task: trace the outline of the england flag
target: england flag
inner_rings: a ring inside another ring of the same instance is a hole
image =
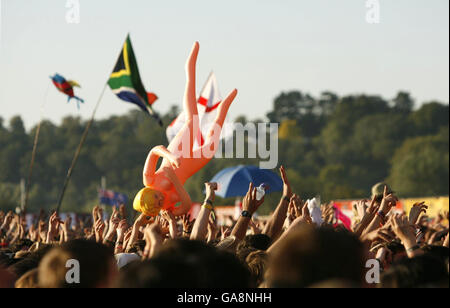
[[[198,104],[199,121],[200,131],[196,133],[195,139],[194,150],[198,148],[204,144],[206,136],[217,115],[217,110],[222,100],[219,90],[218,84],[214,73],[211,72],[201,92],[197,102]],[[185,116],[184,111],[166,128],[166,133],[169,143],[174,138],[185,123]],[[221,140],[225,140],[228,138],[233,136],[233,128],[232,123],[225,121],[221,136]]]

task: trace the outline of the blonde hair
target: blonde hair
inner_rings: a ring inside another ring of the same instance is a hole
[[[133,207],[136,211],[141,212],[147,215],[152,217],[157,216],[162,208],[158,203],[154,193],[158,191],[149,187],[145,187],[138,192],[134,199]]]

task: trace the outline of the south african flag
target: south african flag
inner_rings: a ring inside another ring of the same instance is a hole
[[[163,125],[161,120],[157,113],[153,110],[152,105],[158,98],[155,94],[146,92],[141,80],[135,55],[134,54],[130,38],[128,35],[124,44],[118,60],[108,82],[111,89],[121,100],[138,105],[143,111],[150,114],[159,122],[160,126]]]

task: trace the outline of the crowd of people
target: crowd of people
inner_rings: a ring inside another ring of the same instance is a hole
[[[87,288],[108,287],[131,288],[278,288],[328,287],[349,288],[449,287],[449,245],[448,212],[431,218],[426,215],[428,205],[421,203],[415,204],[407,215],[393,210],[398,200],[387,184],[377,184],[370,199],[355,202],[351,226],[341,223],[337,209],[332,203],[319,205],[305,201],[293,191],[282,166],[280,170],[283,181],[283,195],[271,216],[264,220],[255,218],[255,213],[264,200],[257,197],[256,188],[251,184],[242,202],[242,213],[237,220],[229,217],[225,224],[218,225],[214,209],[216,183],[205,183],[205,200],[196,218],[185,215],[176,218],[170,211],[163,211],[155,218],[142,214],[132,221],[127,216],[125,207],[114,208],[108,218],[100,206],[95,206],[88,218],[67,216],[63,221],[55,211],[48,218],[42,211],[30,224],[22,215],[0,212],[0,287],[33,288]]]

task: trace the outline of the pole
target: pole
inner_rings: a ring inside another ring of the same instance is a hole
[[[90,127],[93,123],[96,112],[103,97],[105,91],[108,85],[109,78],[108,76],[108,81],[106,82],[98,100],[94,109],[93,112],[92,116],[86,127],[79,145],[77,149],[71,165],[69,169],[61,192],[58,200],[56,212],[59,213],[66,189],[72,173],[76,163],[82,147],[89,131]],[[115,64],[119,60],[122,53],[119,53],[119,55],[117,58]]]
[[[44,96],[44,100],[41,106],[41,111],[40,120],[35,133],[31,159],[29,169],[28,176],[25,187],[25,195],[24,200],[22,205],[22,209],[25,213],[28,202],[29,195],[29,191],[31,186],[31,181],[36,154],[39,137],[41,125],[42,122],[44,109],[47,101],[49,89],[50,87],[50,83],[49,83],[46,91]]]
[[[70,167],[67,174],[62,190],[59,197],[57,205],[56,212],[59,213],[66,189],[68,184],[74,168],[76,164],[83,145],[87,137],[90,128],[94,120],[96,112],[102,99],[108,84],[106,82],[105,85],[102,91],[94,109],[91,118],[88,123],[83,134],[79,144],[76,151]]]
[[[20,182],[21,199],[21,206],[20,208],[22,212],[24,211],[25,207],[25,196],[26,192],[25,187],[25,179],[22,178]]]

